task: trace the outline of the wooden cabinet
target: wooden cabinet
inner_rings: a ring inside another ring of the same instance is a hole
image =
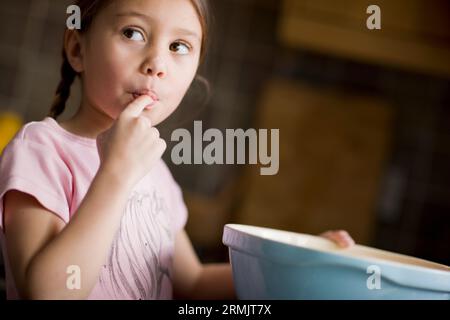
[[[376,2],[365,0],[283,0],[283,8],[279,28],[279,38],[283,44],[293,48],[301,48],[358,60],[365,62],[392,66],[423,73],[450,77],[450,2],[446,0],[435,0],[431,1],[419,0],[381,0]],[[369,16],[366,11],[370,4],[377,4],[381,10],[381,30],[369,30],[366,25],[366,21]]]

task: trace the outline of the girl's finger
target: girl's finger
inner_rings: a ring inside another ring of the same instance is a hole
[[[342,247],[349,247],[355,244],[354,240],[351,237],[346,231],[341,230],[339,231],[330,231],[326,232],[323,234],[321,236],[331,240],[335,242],[337,244]]]
[[[154,101],[150,96],[146,95],[141,95],[141,96],[137,98],[127,106],[123,112],[125,114],[129,115],[133,117],[138,117],[146,107],[154,102]]]

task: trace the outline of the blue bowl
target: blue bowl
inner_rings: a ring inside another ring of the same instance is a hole
[[[283,299],[290,300],[303,299],[336,300],[387,299],[409,300],[416,299],[450,299],[450,268],[433,262],[359,245],[348,248],[340,248],[333,242],[321,237],[267,228],[234,224],[228,224],[224,226],[223,243],[228,246],[236,292],[239,299]]]

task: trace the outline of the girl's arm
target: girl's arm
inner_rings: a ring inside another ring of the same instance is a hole
[[[231,264],[229,263],[219,263],[215,264],[204,264],[203,271],[196,284],[192,298],[196,299],[229,300],[237,299],[234,286]]]
[[[10,191],[5,196],[5,234],[7,250],[13,275],[21,298],[30,299],[86,299],[97,282],[102,265],[106,261],[115,233],[118,229],[131,187],[123,183],[119,177],[107,170],[100,169],[93,181],[90,188],[75,215],[65,228],[61,219],[41,206],[34,197],[18,191]],[[81,272],[81,289],[70,290],[66,285],[69,275],[67,271],[68,267],[73,265],[78,266]]]
[[[175,245],[174,266],[174,277],[173,281],[174,287],[174,298],[179,299],[236,299],[234,288],[231,265],[228,263],[206,264],[201,264],[185,231],[183,229],[176,237]]]

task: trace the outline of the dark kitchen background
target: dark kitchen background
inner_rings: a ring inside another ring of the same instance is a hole
[[[159,128],[168,142],[174,128],[184,127],[192,131],[194,120],[203,120],[203,128],[276,128],[280,129],[280,170],[276,176],[259,176],[259,166],[227,165],[173,165],[170,160],[171,143],[164,157],[182,187],[189,210],[188,232],[199,256],[205,262],[228,260],[227,248],[220,242],[225,223],[241,223],[314,234],[331,229],[347,229],[359,243],[414,256],[450,265],[450,2],[445,0],[420,0],[376,1],[381,10],[382,30],[367,30],[367,8],[373,1],[355,0],[215,0],[211,2],[214,18],[213,37],[207,59],[200,72],[208,79],[211,89],[208,95],[202,82],[194,83],[190,92],[175,114]],[[48,0],[10,0],[2,2],[0,16],[0,151],[22,123],[42,120],[47,114],[59,78],[60,56],[67,7],[72,1]],[[67,118],[74,112],[80,94],[74,88],[69,108],[62,118]]]

